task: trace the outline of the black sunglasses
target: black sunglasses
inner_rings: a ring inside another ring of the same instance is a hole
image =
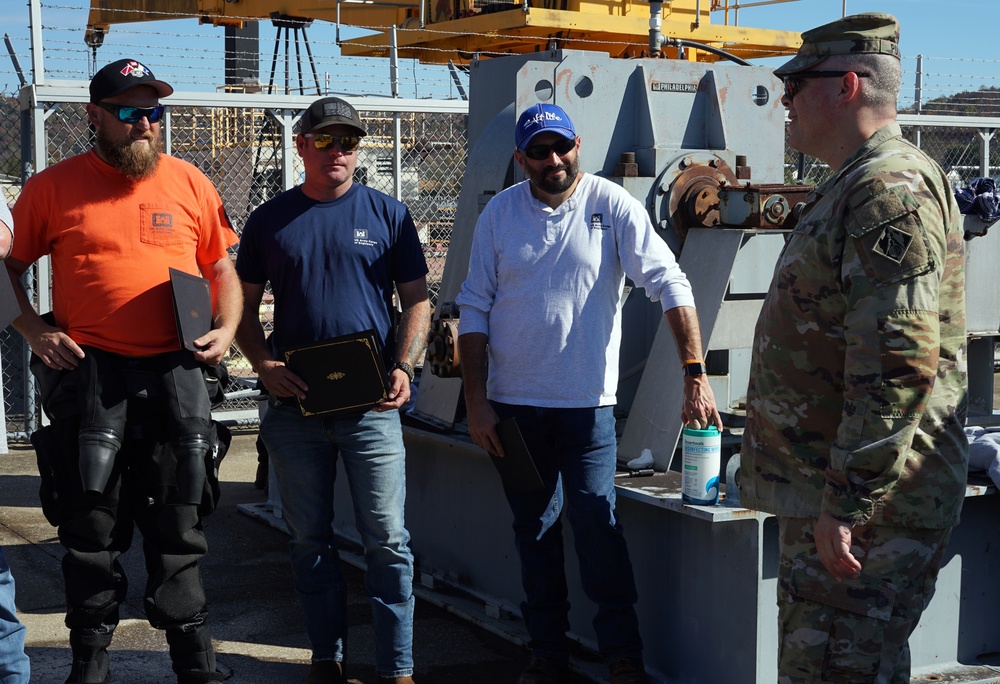
[[[144,108],[104,103],[98,103],[100,107],[116,116],[119,121],[132,124],[139,122],[142,118],[146,118],[150,124],[159,122],[162,118],[166,109],[162,104],[151,108]]]
[[[870,77],[870,74],[866,72],[848,71],[834,71],[818,70],[816,71],[804,71],[789,75],[783,78],[784,94],[789,100],[793,100],[796,95],[800,92],[804,84],[803,80],[811,78],[842,77],[850,73],[854,73],[860,78]]]
[[[305,137],[312,140],[314,147],[321,150],[337,144],[344,153],[350,153],[357,149],[360,143],[360,137],[355,135],[342,135],[318,134],[306,133]]]
[[[569,139],[563,139],[549,145],[544,145],[540,144],[527,147],[524,151],[525,156],[534,160],[543,160],[548,159],[554,150],[558,156],[562,156],[570,152],[576,145],[576,137]]]

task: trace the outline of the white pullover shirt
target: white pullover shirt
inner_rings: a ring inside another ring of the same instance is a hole
[[[491,199],[479,217],[474,234],[468,275],[456,300],[460,310],[459,334],[478,332],[488,335],[489,353],[488,397],[497,402],[541,407],[576,408],[614,405],[618,381],[622,299],[626,275],[665,311],[680,306],[695,306],[690,286],[666,243],[658,236],[643,205],[620,186],[604,178],[583,173],[573,195],[554,210],[532,196],[528,180],[512,186]]]

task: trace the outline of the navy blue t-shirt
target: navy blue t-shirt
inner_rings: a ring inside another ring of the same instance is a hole
[[[376,329],[387,370],[392,365],[395,347],[393,324],[393,284],[412,281],[425,276],[428,270],[416,230],[407,207],[393,198],[355,182],[346,194],[336,200],[323,202],[311,199],[296,186],[258,207],[249,217],[243,231],[235,269],[243,281],[260,285],[270,281],[274,298],[274,327],[268,343],[276,359],[284,359],[284,352],[317,341],[370,329]]]

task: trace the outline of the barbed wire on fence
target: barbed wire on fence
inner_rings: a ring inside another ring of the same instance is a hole
[[[143,9],[141,15],[161,15],[165,21],[140,24],[115,24],[96,51],[86,45],[84,40],[90,4],[81,0],[77,3],[42,4],[42,38],[46,78],[85,81],[92,75],[95,59],[98,66],[125,56],[138,57],[147,62],[158,76],[184,90],[218,90],[224,85],[225,53],[222,28],[200,25],[196,18],[175,12],[151,12]],[[341,55],[334,24],[317,19],[308,29],[309,63],[300,65],[300,58],[306,60],[305,51],[293,41],[289,46],[291,75],[285,71],[284,39],[262,30],[268,20],[259,20],[261,25],[257,56],[262,80],[268,78],[276,43],[281,50],[275,64],[274,82],[280,90],[286,82],[298,82],[300,73],[313,91],[312,68],[319,73],[321,89],[353,94],[386,96],[391,94],[389,61],[381,57],[354,57]],[[416,99],[454,99],[459,97],[459,86],[468,89],[467,77],[459,70],[449,70],[446,65],[423,65],[412,59],[399,59],[398,94]],[[9,39],[24,68],[29,69],[30,41],[25,29],[20,34],[14,30]],[[16,84],[12,65],[0,58],[0,79]],[[362,35],[364,30],[344,24],[340,29],[351,35]],[[23,29],[27,28],[29,16],[25,8]],[[259,21],[254,17],[232,17],[252,21]]]
[[[198,19],[177,12],[142,10],[120,10],[122,16],[162,16],[163,22],[115,23],[105,38],[104,45],[95,53],[83,43],[91,4],[85,0],[42,3],[42,29],[47,76],[55,79],[88,80],[96,53],[97,62],[104,63],[123,56],[139,56],[180,87],[199,91],[222,88],[225,56],[221,28],[198,24]],[[341,55],[337,32],[353,39],[358,46],[386,51],[385,44],[366,42],[364,36],[385,30],[383,26],[359,23],[338,25],[317,19],[308,28],[313,63],[320,78],[320,91],[356,95],[388,95],[391,91],[388,60],[383,57],[357,57]],[[922,55],[920,79],[922,103],[932,103],[943,113],[969,113],[969,107],[993,107],[1000,77],[1000,60],[960,57]],[[401,59],[398,74],[398,93],[404,97],[453,99],[460,96],[459,87],[468,89],[467,75],[444,65],[420,63],[418,59]],[[562,42],[566,36],[529,37],[499,33],[448,32],[429,26],[421,28],[405,26],[396,28],[402,36],[411,31],[457,37],[477,37],[485,40],[534,42],[543,47],[553,40]],[[899,108],[914,107],[918,58],[903,57],[904,77]],[[267,36],[261,29],[257,54],[263,79],[268,78],[278,34]],[[275,87],[282,88],[289,82],[292,92],[298,92],[299,72],[287,75],[283,57],[275,63]],[[441,53],[450,53],[455,63],[465,63],[471,55],[435,47],[409,46],[407,50],[441,59]],[[26,60],[31,47],[25,31],[14,31],[11,40],[16,53]],[[5,59],[0,59],[0,81],[11,87],[18,83]],[[572,45],[599,49],[609,41],[570,37]],[[308,69],[302,75],[311,93],[316,85]],[[955,66],[978,66],[978,73],[956,72]],[[260,21],[262,29],[268,20],[236,15],[228,19]],[[639,52],[646,46],[641,39],[627,45]],[[483,57],[505,54],[500,51],[485,50],[476,54]],[[967,94],[960,103],[947,99],[957,93]],[[24,27],[28,21],[28,10],[24,10]],[[297,62],[288,67],[298,69]]]

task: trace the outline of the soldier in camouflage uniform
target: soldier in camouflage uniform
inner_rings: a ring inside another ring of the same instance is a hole
[[[778,588],[780,634],[779,683],[909,683],[910,665],[907,641],[929,600],[952,528],[957,523],[965,491],[968,449],[964,433],[966,383],[963,232],[958,209],[941,168],[903,138],[895,119],[900,80],[897,20],[887,14],[854,15],[804,33],[798,56],[774,72],[784,80],[790,145],[829,164],[834,174],[811,193],[797,225],[787,240],[756,327],[742,455],[740,496],[745,505],[778,515],[781,554]]]

